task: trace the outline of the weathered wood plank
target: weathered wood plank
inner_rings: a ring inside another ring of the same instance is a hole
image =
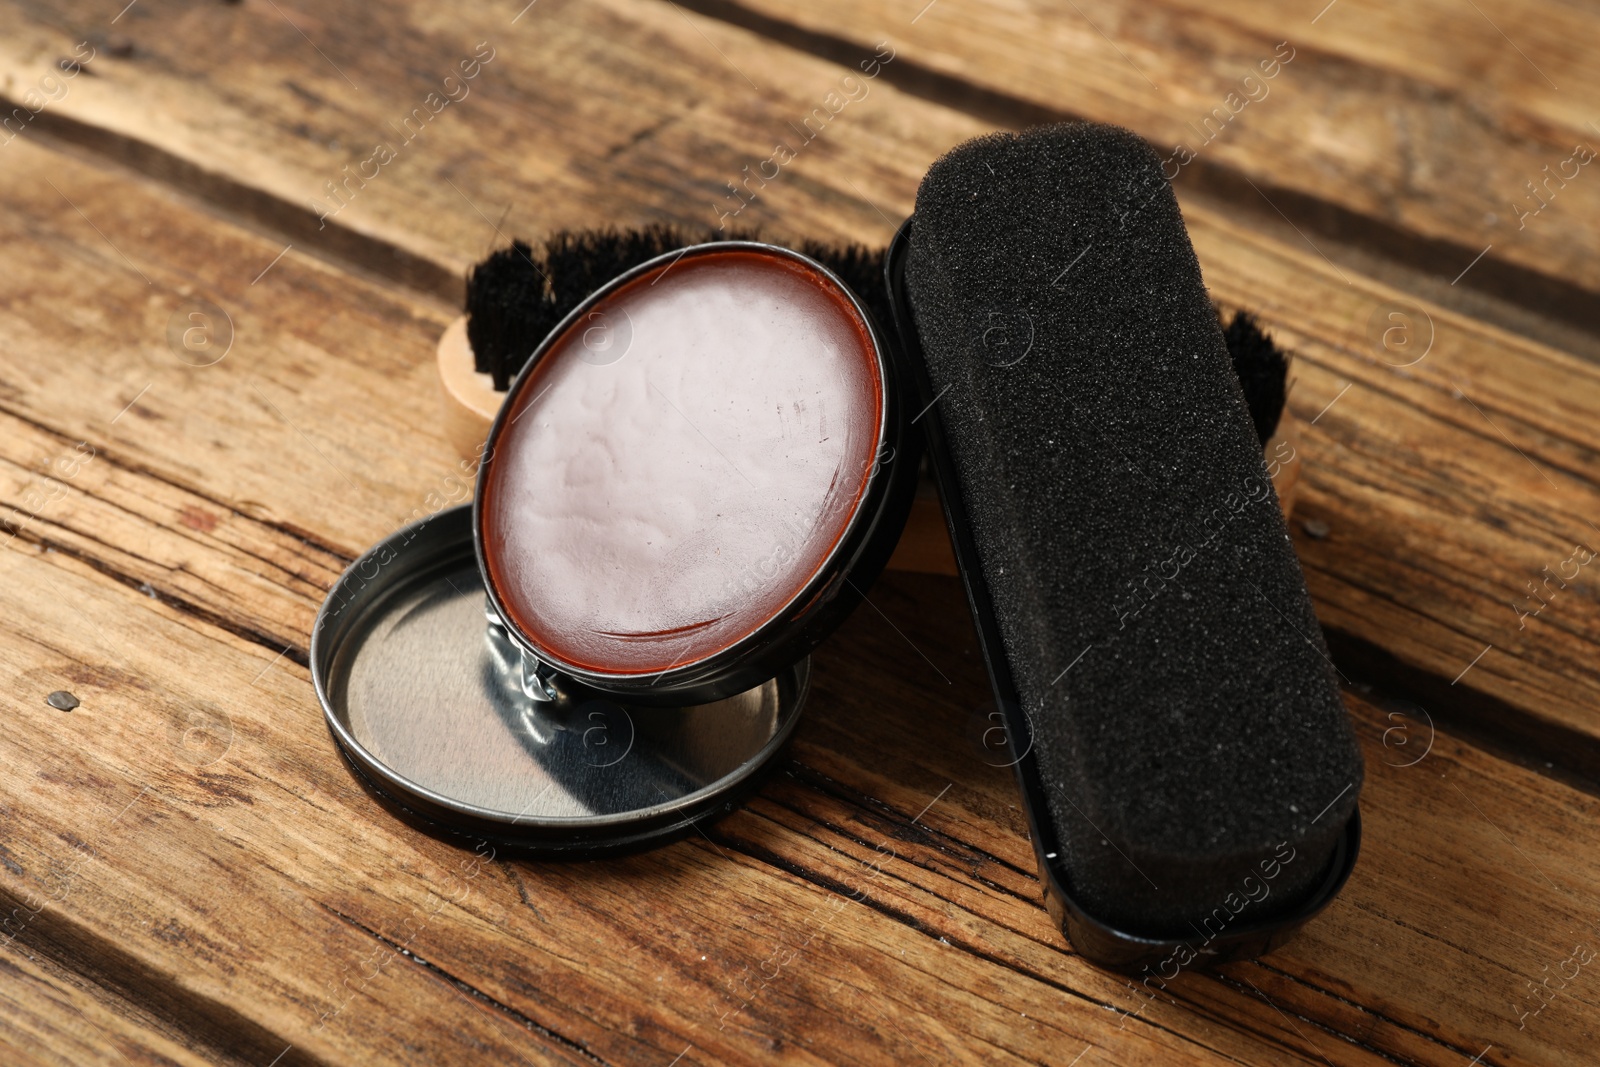
[[[100,989],[83,985],[82,980],[12,946],[0,950],[0,1051],[5,1063],[19,1067],[54,1065],[69,1067],[98,1062],[206,1067],[207,1062],[177,1042],[112,1009]]]
[[[18,3],[10,9],[17,31],[0,44],[0,61],[18,86],[39,82],[80,40],[114,37],[132,50],[105,48],[28,127],[72,138],[263,217],[303,248],[328,248],[384,273],[406,272],[418,258],[435,266],[425,280],[456,296],[461,271],[501,241],[495,228],[523,233],[658,219],[716,226],[726,184],[771,153],[771,139],[788,134],[848,72],[754,39],[748,65],[768,64],[769,88],[753,92],[731,59],[725,66],[704,34],[726,34],[713,23],[649,0],[596,3],[544,0],[513,23],[522,4],[451,11],[404,9],[377,24],[357,8],[300,10],[280,5],[131,9],[113,30],[87,1],[43,10]],[[803,149],[807,165],[769,189],[776,216],[751,210],[731,224],[774,225],[791,236],[853,238],[889,227],[850,185],[873,197],[889,176],[918,172],[948,140],[948,125],[906,139],[907,126],[883,107],[860,106]],[[444,82],[464,61],[479,64],[472,81],[452,83],[460,102],[443,104]],[[395,158],[364,168],[381,142]],[[980,122],[950,116],[967,133],[982,131]],[[202,56],[189,53],[199,40],[211,44]],[[827,168],[853,159],[842,175]]]
[[[78,441],[0,411],[0,492],[12,505],[1,519],[10,539],[71,554],[148,595],[170,599],[236,633],[282,649],[302,663],[317,604],[349,560],[213,500],[137,469],[119,465],[126,459],[114,443]]]
[[[0,300],[7,359],[0,380],[0,404],[37,431],[17,426],[14,463],[42,465],[68,460],[81,440],[97,451],[65,485],[116,477],[114,472],[149,473],[170,486],[148,501],[109,497],[133,519],[178,507],[177,523],[196,529],[250,516],[281,528],[280,547],[267,549],[263,564],[319,575],[343,565],[318,544],[350,557],[378,536],[431,509],[428,494],[470,496],[457,457],[433,430],[441,409],[425,351],[446,315],[413,294],[395,295],[291,252],[274,266],[270,286],[250,282],[281,246],[173,205],[160,191],[17,142],[0,155],[0,172],[19,195],[0,210],[0,225],[18,284]],[[184,349],[183,331],[207,329],[227,354],[210,366],[191,365],[216,354]],[[20,521],[61,492],[40,479],[22,489]],[[69,519],[71,494],[59,505],[45,511]],[[84,532],[109,516],[85,516]],[[118,251],[140,255],[136,270]],[[289,548],[297,536],[314,544]]]
[[[897,3],[835,0],[798,7],[773,0],[700,0],[687,6],[830,56],[892,38],[905,62],[889,78],[919,93],[1011,126],[1066,114],[1135,128],[1159,147],[1180,187],[1205,189],[1254,214],[1274,217],[1279,208],[1301,225],[1421,266],[1449,282],[1486,246],[1494,247],[1461,283],[1532,302],[1563,305],[1563,314],[1597,330],[1592,297],[1600,288],[1595,219],[1600,218],[1600,185],[1588,165],[1600,148],[1592,103],[1600,89],[1585,43],[1600,35],[1600,17],[1592,10],[1540,0],[1480,4],[1464,12],[1454,3],[1383,4],[1372,0],[1341,0],[1335,5],[1288,5],[1261,0],[1227,6],[1184,0],[1130,6],[1110,0],[996,5],[974,0],[944,0],[920,13]]]

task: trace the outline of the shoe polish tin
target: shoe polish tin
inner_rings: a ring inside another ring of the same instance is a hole
[[[637,849],[672,839],[731,809],[754,789],[793,733],[809,688],[810,652],[857,604],[894,549],[914,493],[922,440],[904,410],[909,391],[894,352],[856,297],[826,269],[793,251],[752,242],[717,242],[670,254],[622,274],[583,302],[535,349],[489,432],[473,501],[400,529],[365,553],[337,580],[318,615],[311,643],[312,678],[334,740],[364,786],[398,816],[425,830],[535,855],[579,858]]]

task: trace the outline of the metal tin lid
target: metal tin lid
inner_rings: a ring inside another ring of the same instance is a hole
[[[676,836],[732,807],[755,785],[758,772],[773,762],[794,728],[808,689],[809,659],[801,660],[768,681],[712,704],[645,708],[580,686],[563,684],[557,700],[538,701],[525,695],[520,651],[486,615],[486,596],[474,551],[471,508],[463,504],[408,526],[373,547],[338,579],[319,612],[311,644],[312,676],[331,733],[364,784],[399,815],[433,832],[467,835],[533,853],[580,857],[636,848]]]

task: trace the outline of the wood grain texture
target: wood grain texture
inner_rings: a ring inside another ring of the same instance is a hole
[[[513,24],[518,7],[402,8],[380,21],[353,9],[303,10],[263,3],[134,9],[112,30],[94,4],[13,4],[6,10],[17,31],[0,44],[0,55],[19,87],[43,79],[79,40],[115,38],[132,48],[119,56],[108,44],[57,100],[34,116],[29,129],[74,140],[270,223],[302,247],[355,259],[365,267],[458,297],[461,272],[510,234],[657,220],[716,227],[727,184],[771,153],[771,140],[799,124],[848,71],[651,0],[543,0]],[[919,172],[948,144],[952,121],[966,137],[985,126],[952,114],[939,126],[920,132],[893,110],[859,106],[807,146],[793,182],[774,182],[761,212],[752,209],[729,224],[765,227],[792,237],[886,240],[893,223],[863,199],[881,193],[885,179]],[[491,54],[458,102],[404,125],[483,42]],[[395,153],[370,182],[359,177],[379,142]],[[763,89],[745,80],[737,61],[718,59],[718,49],[760,69]],[[340,202],[329,197],[329,182],[344,185]]]
[[[205,1067],[207,1061],[192,1050],[182,1036],[165,1033],[140,1011],[49,960],[11,950],[0,950],[0,1019],[0,1052],[7,1064],[29,1067],[36,1064],[69,1067],[98,1062]]]
[[[1181,975],[1153,998],[1076,958],[1045,914],[1010,771],[988,766],[966,737],[988,693],[955,580],[893,574],[817,657],[814,699],[787,763],[753,801],[700,836],[633,858],[575,865],[488,861],[406,829],[357,788],[334,752],[304,669],[304,639],[322,594],[347,559],[412,515],[447,500],[461,471],[437,418],[432,345],[453,310],[435,295],[495,234],[440,172],[495,218],[508,198],[537,205],[517,230],[610,219],[698,218],[702,202],[798,107],[836,83],[842,69],[664,4],[538,5],[478,82],[504,72],[509,88],[479,122],[428,128],[428,167],[384,172],[330,226],[328,247],[293,199],[330,134],[346,145],[479,38],[475,22],[516,13],[399,11],[391,27],[335,9],[285,9],[307,38],[267,6],[132,9],[118,25],[134,52],[73,83],[51,150],[22,138],[0,148],[0,259],[13,283],[0,300],[0,363],[1,670],[0,915],[8,916],[0,1036],[25,1061],[231,1063],[567,1062],[592,1064],[912,1062],[1438,1064],[1588,1063],[1600,990],[1591,972],[1537,986],[1599,935],[1596,797],[1468,742],[1382,690],[1347,694],[1367,760],[1364,856],[1346,892],[1291,945],[1261,962]],[[1500,601],[1558,553],[1593,506],[1596,386],[1590,364],[1428,305],[1438,340],[1424,361],[1404,369],[1366,333],[1373,311],[1404,298],[1186,202],[1206,277],[1219,299],[1259,310],[1300,355],[1292,403],[1303,422],[1300,512],[1328,529],[1298,542],[1323,620],[1445,680],[1516,618]],[[929,158],[978,124],[882,83],[757,204],[788,232],[881,239],[903,211]],[[1569,766],[1593,735],[1593,585],[1574,584],[1461,678],[1567,739]],[[22,73],[106,19],[105,12],[26,8],[0,51]],[[232,317],[235,347],[212,367],[186,364],[167,337],[204,296]],[[61,687],[84,702],[63,714],[42,699]],[[764,86],[747,95],[720,51]],[[228,190],[245,225],[210,211]],[[351,92],[307,37],[363,87]]]
[[[1451,280],[1484,248],[1493,247],[1463,283],[1554,305],[1593,332],[1599,326],[1592,297],[1600,288],[1593,219],[1600,215],[1600,184],[1585,161],[1600,151],[1599,81],[1584,44],[1600,33],[1600,14],[1560,2],[1419,3],[1396,5],[1367,0],[1292,6],[1263,0],[1221,6],[1200,0],[1168,0],[1134,7],[1111,0],[993,4],[975,0],[942,0],[922,12],[882,0],[794,5],[775,0],[695,0],[688,7],[834,57],[889,37],[906,60],[889,78],[922,96],[978,112],[1004,126],[1075,116],[1128,126],[1157,144],[1180,188],[1207,190],[1246,212],[1273,216],[1279,210],[1313,232],[1376,248]]]

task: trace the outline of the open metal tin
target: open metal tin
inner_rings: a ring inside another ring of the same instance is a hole
[[[311,643],[312,677],[332,735],[362,784],[397,815],[426,830],[545,856],[580,858],[642,848],[680,835],[736,806],[774,762],[794,729],[809,689],[809,651],[842,622],[886,563],[897,542],[914,494],[922,440],[908,421],[904,373],[878,325],[845,285],[818,263],[786,249],[750,242],[720,242],[661,257],[619,276],[573,311],[541,344],[512,386],[489,435],[473,505],[448,509],[396,532],[365,553],[336,582],[318,615]],[[764,624],[716,654],[649,674],[588,670],[560,659],[517,628],[489,577],[482,532],[484,487],[523,388],[556,343],[611,295],[634,281],[692,258],[730,251],[776,258],[831,288],[829,299],[852,309],[877,379],[870,468],[821,564]]]
[[[1046,785],[1032,750],[1031,729],[1009,667],[991,596],[982,571],[952,457],[929,380],[905,285],[905,264],[914,217],[902,223],[890,245],[885,262],[885,274],[901,361],[909,370],[926,440],[929,465],[938,486],[950,538],[991,682],[996,706],[1005,717],[1006,735],[1028,819],[1049,912],[1077,951],[1095,965],[1130,972],[1147,967],[1166,979],[1185,967],[1259,956],[1286,942],[1298,929],[1330,903],[1346,882],[1355,864],[1360,844],[1360,811],[1353,813],[1321,876],[1296,909],[1287,914],[1257,921],[1237,923],[1210,939],[1149,936],[1105,922],[1090,913],[1075,896],[1069,873],[1058,858],[1065,853],[1049,819],[1039,815],[1047,810]]]
[[[795,251],[759,242],[731,241],[702,244],[655,258],[621,274],[577,306],[541,343],[512,384],[489,433],[474,500],[473,535],[492,610],[528,662],[531,685],[555,676],[643,704],[681,705],[721,700],[757,686],[808,654],[855,608],[892,553],[902,531],[914,494],[922,443],[907,414],[908,381],[877,323],[848,287],[821,264]],[[848,302],[866,337],[876,375],[878,406],[876,439],[866,463],[867,477],[839,536],[809,579],[776,611],[746,635],[715,652],[653,670],[600,670],[562,655],[521,626],[494,579],[495,570],[486,547],[486,503],[498,464],[503,463],[507,436],[540,394],[529,395],[545,358],[618,294],[694,269],[695,260],[732,253],[769,257],[795,265]]]

